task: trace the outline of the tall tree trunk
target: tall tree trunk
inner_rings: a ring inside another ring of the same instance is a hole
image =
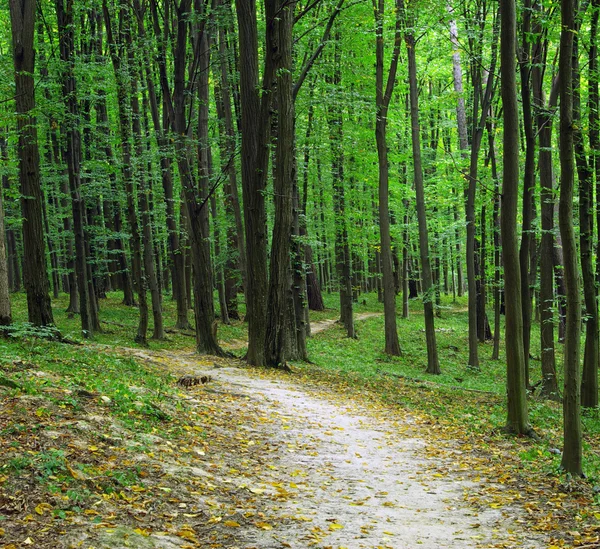
[[[141,217],[142,228],[143,260],[145,279],[145,286],[150,290],[153,319],[153,331],[152,340],[164,339],[165,335],[163,324],[162,307],[160,289],[155,268],[152,223],[149,202],[149,191],[146,172],[143,159],[144,153],[144,136],[142,132],[140,108],[139,104],[137,76],[139,72],[138,62],[135,58],[133,42],[130,31],[127,36],[129,64],[130,102],[132,129],[134,141],[134,148],[137,161],[136,163],[138,187],[137,201]],[[147,111],[147,100],[144,91],[144,110]],[[126,24],[132,24],[128,16]]]
[[[458,38],[458,31],[456,22],[453,18],[449,23],[450,29],[450,35],[453,53],[453,77],[454,89],[457,96],[457,125],[459,137],[459,145],[463,159],[468,158],[468,135],[465,103],[463,93],[463,78],[460,53],[460,44]],[[457,227],[456,232],[456,239],[457,283],[458,289],[457,293],[460,298],[463,294],[463,289],[464,285],[461,256],[462,256],[459,231]],[[454,220],[458,227],[459,216],[457,205],[453,206]],[[452,15],[454,10],[449,3],[447,7],[448,12]]]
[[[515,68],[516,56],[516,9],[515,0],[501,0],[501,85],[504,120],[503,194],[501,223],[502,247],[505,270],[505,295],[506,313],[505,340],[512,343],[506,346],[507,374],[507,404],[508,410],[507,429],[517,434],[531,434],[528,417],[525,380],[525,363],[524,358],[520,274],[517,235],[517,214],[519,167],[519,149],[518,142],[519,134],[517,92]]]
[[[405,39],[407,48],[410,101],[414,179],[418,220],[422,283],[425,327],[428,360],[426,372],[432,374],[441,374],[436,341],[434,319],[434,292],[429,255],[429,246],[422,164],[421,159],[421,150],[416,59],[416,43],[413,28],[413,17],[408,17],[407,28],[405,32]]]
[[[485,122],[489,114],[494,87],[494,79],[497,51],[498,27],[498,15],[496,15],[494,23],[490,68],[484,90],[484,77],[482,68],[478,66],[473,71],[473,87],[474,101],[472,122],[473,126],[471,144],[470,162],[467,187],[465,191],[466,204],[465,208],[467,228],[466,255],[468,287],[469,329],[469,367],[479,369],[477,326],[478,322],[477,311],[477,275],[475,267],[476,259],[475,240],[476,236],[475,219],[475,208],[476,190],[478,178],[478,160]],[[481,103],[481,112],[478,110]]]
[[[27,295],[28,321],[37,326],[53,325],[54,321],[49,293],[49,283],[47,273],[42,216],[42,205],[43,197],[40,184],[40,172],[36,122],[32,112],[35,108],[34,65],[34,54],[35,2],[31,0],[9,0],[12,34],[13,58],[15,73],[15,99],[17,116],[19,172],[21,198],[22,224],[24,255],[24,284]]]
[[[587,160],[583,133],[581,127],[580,88],[581,84],[578,55],[578,37],[574,37],[573,66],[573,119],[574,127],[573,134],[575,159],[579,182],[579,217],[580,257],[583,282],[583,291],[585,306],[585,339],[581,387],[581,406],[588,408],[594,408],[598,406],[598,368],[600,364],[599,350],[598,315],[597,293],[595,281],[593,255],[593,171]]]
[[[532,226],[533,217],[535,177],[535,136],[531,105],[531,61],[530,57],[531,47],[531,0],[525,0],[522,13],[522,42],[519,53],[519,64],[521,80],[521,98],[523,118],[523,129],[525,136],[525,160],[523,180],[522,223],[521,243],[519,254],[521,277],[521,298],[523,313],[523,339],[525,366],[525,378],[526,386],[530,386],[529,365],[530,344],[531,336],[532,299],[532,294],[529,284],[529,258],[532,242],[534,245]]]
[[[553,86],[553,91],[548,102],[548,107],[544,103],[540,65],[541,57],[534,57],[534,98],[538,110],[537,123],[539,138],[539,148],[538,159],[540,183],[540,214],[542,231],[540,249],[540,289],[539,293],[540,309],[540,336],[542,380],[541,395],[549,399],[560,400],[556,371],[554,331],[554,245],[554,180],[552,162],[552,129],[553,117],[550,110],[556,103],[558,87],[556,77]]]
[[[333,184],[333,201],[335,236],[334,251],[340,298],[340,322],[343,323],[348,337],[352,338],[356,337],[353,316],[352,289],[352,265],[348,235],[346,215],[345,176],[345,159],[343,142],[344,136],[342,114],[338,104],[333,104],[327,107],[328,114],[329,134],[331,153],[331,173]],[[329,79],[329,83],[338,91],[341,85],[341,56],[339,46],[340,34],[338,30],[335,35],[333,74]]]
[[[396,319],[396,292],[392,264],[392,253],[390,229],[389,196],[389,170],[388,149],[386,135],[388,109],[395,83],[401,42],[400,13],[404,8],[402,0],[396,0],[396,19],[394,45],[386,82],[384,82],[384,0],[377,0],[374,4],[376,32],[376,116],[375,133],[378,157],[379,175],[379,223],[381,246],[381,256],[383,275],[384,318],[385,326],[385,353],[396,356],[401,355],[401,351],[398,337]]]
[[[3,191],[0,185],[0,326],[4,326],[9,325],[12,321],[11,304],[10,302],[9,289],[8,266],[5,239],[4,209],[3,204]]]
[[[216,88],[220,95],[220,101],[217,101],[217,113],[222,122],[220,126],[223,168],[229,178],[224,186],[225,194],[225,206],[227,214],[234,219],[234,225],[230,224],[227,231],[228,246],[237,251],[237,258],[228,259],[225,270],[226,299],[230,318],[239,319],[237,296],[239,286],[238,277],[235,271],[237,265],[244,293],[247,289],[246,246],[244,236],[244,226],[239,199],[236,167],[234,160],[236,153],[236,137],[234,125],[234,118],[231,105],[231,89],[229,71],[229,54],[225,30],[224,26],[220,26],[218,47],[220,62],[218,80],[219,84]]]
[[[72,208],[73,226],[75,241],[75,268],[79,293],[79,308],[83,337],[93,337],[94,329],[88,284],[88,270],[84,229],[85,216],[83,199],[81,195],[81,177],[80,173],[81,157],[81,137],[79,129],[79,112],[75,86],[74,63],[73,5],[71,0],[65,6],[63,0],[56,0],[56,6],[61,60],[63,69],[62,80],[62,91],[65,108],[69,115],[66,124],[66,147],[64,156],[67,166]]]
[[[273,230],[267,308],[268,312],[265,345],[266,365],[274,367],[286,366],[285,342],[287,337],[290,289],[290,238],[293,218],[292,201],[295,164],[293,160],[294,148],[294,102],[292,94],[292,36],[293,10],[285,7],[281,0],[268,0],[265,2],[267,25],[267,44],[266,55],[273,57],[274,71],[276,75],[275,93],[277,109],[277,136],[275,156],[274,193],[275,214]]]
[[[130,227],[131,235],[130,245],[132,256],[132,267],[133,287],[138,295],[139,321],[135,341],[143,345],[147,345],[148,309],[145,282],[142,269],[142,245],[134,199],[133,158],[131,147],[131,136],[132,130],[130,108],[128,104],[129,94],[129,84],[127,76],[127,68],[123,62],[126,58],[124,54],[124,45],[126,38],[120,35],[122,31],[128,32],[129,28],[120,30],[118,35],[113,38],[113,30],[111,20],[111,14],[106,0],[103,0],[103,12],[106,31],[117,88],[117,103],[119,114],[119,123],[123,164],[122,170],[127,202],[127,219]]]
[[[269,113],[270,95],[269,91],[274,75],[271,56],[266,56],[263,77],[263,89],[259,86],[258,65],[258,47],[256,5],[255,0],[236,0],[239,41],[240,91],[242,143],[241,149],[242,183],[247,260],[247,289],[248,345],[247,360],[250,364],[265,365],[266,308],[268,283],[267,276],[267,234],[264,192],[268,170],[270,119]]]
[[[167,109],[163,109],[162,122],[159,114],[158,101],[152,72],[147,66],[145,72],[149,104],[155,133],[160,153],[161,180],[166,208],[167,242],[173,285],[173,294],[176,302],[177,316],[175,329],[190,329],[187,302],[185,291],[184,268],[184,257],[181,249],[176,218],[171,158],[172,147],[165,134],[169,131],[169,125]],[[144,19],[144,11],[141,6],[139,0],[134,0],[133,4],[137,20],[138,34],[143,40],[145,36]],[[157,32],[157,40],[161,34]]]
[[[581,307],[576,243],[573,224],[573,198],[575,165],[574,161],[573,110],[573,50],[574,36],[577,31],[575,23],[576,5],[575,0],[561,0],[561,31],[559,69],[561,77],[560,82],[560,154],[561,174],[559,208],[559,227],[563,245],[564,263],[564,278],[566,287],[567,311],[564,350],[564,388],[563,405],[564,447],[561,465],[568,473],[582,475],[582,438],[580,412],[580,351]]]

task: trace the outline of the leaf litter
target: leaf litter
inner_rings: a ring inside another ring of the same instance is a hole
[[[1,396],[0,425],[4,437],[0,476],[0,547],[136,548],[332,548],[516,548],[567,547],[557,532],[567,493],[545,493],[535,485],[528,486],[513,466],[508,449],[497,445],[483,452],[469,436],[459,433],[448,423],[376,402],[352,389],[321,382],[310,375],[298,376],[248,368],[233,360],[204,358],[189,352],[120,350],[170,379],[173,387],[150,428],[138,429],[110,413],[115,402],[94,393],[79,410],[65,407],[46,397]],[[210,383],[177,388],[176,380],[186,376],[210,376]],[[576,545],[592,544],[594,531],[570,533]],[[48,385],[49,393],[61,390]]]

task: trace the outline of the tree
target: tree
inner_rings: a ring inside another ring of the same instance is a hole
[[[23,273],[25,289],[27,294],[28,318],[31,323],[37,326],[54,325],[50,296],[45,253],[45,244],[42,217],[43,196],[40,184],[40,168],[36,121],[32,113],[35,107],[34,66],[35,59],[33,43],[34,35],[36,6],[34,0],[10,0],[9,5],[12,31],[13,58],[15,73],[15,99],[17,116],[19,171],[23,225],[24,268]]]
[[[293,9],[280,0],[265,0],[265,13],[267,20],[267,45],[266,56],[272,56],[273,69],[275,76],[275,101],[277,117],[277,136],[275,156],[274,190],[275,214],[273,228],[267,308],[269,312],[267,319],[265,346],[266,365],[276,367],[286,364],[286,332],[288,328],[289,302],[291,281],[290,264],[290,236],[292,228],[292,201],[295,164],[293,160],[294,148],[294,101],[292,93],[292,35]]]
[[[536,112],[536,122],[539,142],[538,155],[538,164],[540,183],[540,214],[542,231],[540,245],[540,288],[539,292],[540,314],[540,333],[542,384],[540,393],[544,396],[556,400],[560,399],[555,363],[554,320],[554,267],[553,260],[554,238],[554,180],[551,148],[552,144],[553,114],[558,98],[558,77],[554,74],[550,95],[546,102],[543,87],[543,68],[548,50],[548,38],[542,40],[541,21],[545,18],[545,13],[538,13],[535,18],[533,34],[536,38],[532,56],[532,79],[533,105]],[[540,4],[536,2],[536,12],[540,11]]]
[[[266,306],[268,285],[267,272],[267,234],[265,201],[264,194],[268,169],[269,151],[270,118],[271,86],[274,75],[271,56],[266,56],[263,74],[263,85],[259,87],[258,59],[258,38],[256,8],[255,0],[236,0],[239,40],[240,92],[241,116],[241,168],[247,260],[247,286],[248,350],[246,359],[250,365],[265,365]]]
[[[2,190],[0,187],[0,326],[4,326],[9,325],[12,321],[11,306],[9,292],[9,287],[8,266],[5,241],[4,237],[5,231],[5,225],[4,220],[5,218],[3,202]]]
[[[575,0],[561,0],[561,29],[559,71],[561,76],[560,85],[560,168],[561,176],[559,206],[559,227],[563,245],[564,265],[564,277],[566,288],[567,311],[564,350],[564,392],[563,397],[564,447],[561,465],[568,473],[582,475],[582,438],[580,412],[580,350],[581,310],[579,280],[577,261],[577,251],[573,223],[573,199],[575,164],[574,160],[573,95],[573,45],[576,28],[575,24],[576,4]]]
[[[397,331],[395,298],[396,292],[392,264],[392,254],[390,228],[389,197],[389,172],[388,149],[386,135],[387,120],[390,101],[394,89],[402,36],[400,14],[404,10],[401,0],[396,1],[396,17],[394,43],[387,78],[384,84],[384,0],[373,0],[376,28],[376,116],[375,133],[377,146],[379,175],[379,224],[381,243],[381,257],[383,277],[383,289],[385,332],[385,353],[396,356],[401,354]]]
[[[503,171],[501,231],[505,274],[505,302],[506,310],[505,341],[510,342],[506,349],[507,371],[507,429],[516,434],[530,434],[525,382],[525,362],[524,358],[520,274],[517,234],[517,212],[519,167],[519,155],[518,136],[519,138],[517,91],[515,70],[516,54],[515,46],[516,28],[516,9],[515,0],[501,0],[501,83],[504,129],[503,142],[504,148]]]
[[[423,300],[428,361],[426,372],[432,374],[440,374],[441,372],[438,356],[435,332],[434,317],[433,288],[430,260],[429,238],[427,224],[425,198],[421,152],[419,112],[416,57],[416,42],[414,34],[414,19],[410,16],[407,20],[407,27],[404,34],[407,48],[410,97],[411,127],[414,175],[414,182],[416,193],[417,212],[418,220]]]
[[[92,338],[95,328],[99,327],[99,321],[94,316],[95,309],[90,302],[90,296],[88,274],[84,228],[85,216],[83,199],[81,193],[81,141],[79,111],[74,69],[73,0],[68,0],[66,6],[63,0],[56,0],[57,27],[59,35],[60,55],[63,66],[63,72],[61,76],[63,99],[68,117],[65,124],[66,130],[66,146],[64,156],[67,164],[75,240],[75,268],[79,293],[79,310],[83,336]]]

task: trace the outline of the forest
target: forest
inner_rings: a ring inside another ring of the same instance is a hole
[[[51,420],[50,404],[9,412],[12,399],[45,391],[30,369],[44,364],[75,403],[51,400],[58,408],[125,402],[119,413],[149,415],[156,423],[172,416],[157,402],[127,389],[150,373],[133,365],[136,358],[163,367],[171,353],[189,352],[199,364],[235,364],[279,378],[294,372],[375,392],[386,402],[398,402],[399,384],[431,395],[431,410],[413,394],[409,404],[443,419],[445,414],[483,419],[473,432],[487,428],[517,447],[550,448],[553,475],[584,483],[587,495],[600,474],[598,397],[600,248],[600,72],[598,66],[599,0],[448,0],[442,3],[419,0],[234,0],[9,0],[0,10],[0,325],[3,336],[0,363],[0,440],[21,440],[18,425]],[[90,472],[70,466],[62,448],[49,466],[43,452],[23,465],[19,452],[0,458],[0,490],[13,470],[80,481]],[[200,391],[216,376],[175,369],[179,390]],[[598,546],[592,534],[574,539],[577,545]],[[0,543],[7,506],[0,491]],[[113,374],[120,389],[97,385]],[[166,377],[153,388],[160,401]],[[468,400],[464,410],[450,400]],[[34,511],[43,518],[43,502]]]

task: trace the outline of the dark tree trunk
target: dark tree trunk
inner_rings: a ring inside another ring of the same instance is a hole
[[[596,282],[594,268],[593,253],[594,249],[593,242],[593,167],[588,162],[586,156],[584,138],[581,128],[580,95],[580,75],[577,51],[578,38],[576,36],[574,45],[573,66],[573,82],[574,94],[573,121],[575,126],[574,135],[575,152],[579,183],[580,260],[583,279],[583,288],[585,307],[585,325],[586,331],[581,386],[581,405],[586,408],[594,408],[598,406],[598,368],[600,364],[599,349],[599,326]],[[596,9],[595,14],[596,21],[592,28],[594,34],[598,16]],[[593,89],[589,101],[593,105],[594,97]],[[590,74],[596,62],[591,60]],[[590,135],[590,143],[598,137]],[[593,118],[589,123],[593,127]],[[590,43],[596,45],[595,40]],[[595,160],[592,155],[591,162]]]
[[[11,324],[12,320],[11,306],[9,292],[8,267],[5,240],[4,236],[5,234],[3,196],[2,188],[0,185],[0,326],[5,326]]]
[[[236,0],[239,40],[240,92],[242,143],[241,149],[242,183],[247,260],[247,289],[248,345],[247,360],[250,364],[265,365],[266,308],[268,283],[267,276],[267,238],[266,215],[264,192],[268,170],[270,119],[269,113],[271,85],[274,75],[271,56],[266,56],[263,77],[263,90],[259,87],[257,21],[255,0]]]
[[[319,281],[313,257],[313,252],[312,247],[308,244],[304,244],[304,262],[306,266],[306,291],[309,310],[322,311],[325,309]],[[306,237],[306,215],[308,195],[309,168],[310,154],[310,139],[312,132],[314,113],[314,105],[312,101],[309,104],[307,118],[306,142],[304,150],[303,165],[303,188],[301,213],[304,217],[304,221],[300,225],[300,234]],[[310,324],[306,323],[307,335],[309,335],[310,329]],[[313,96],[311,87],[310,98],[314,97]]]
[[[573,224],[573,197],[575,164],[574,160],[573,93],[573,51],[574,37],[577,31],[575,22],[576,6],[575,0],[561,0],[561,29],[559,71],[561,76],[560,83],[560,154],[561,174],[559,208],[559,224],[563,247],[564,261],[564,277],[566,289],[567,312],[564,351],[564,388],[563,405],[564,447],[561,464],[565,471],[578,476],[582,476],[582,437],[580,413],[580,348],[581,310],[579,280],[577,261],[577,249]]]
[[[17,119],[18,141],[19,175],[21,198],[22,225],[24,256],[24,284],[27,295],[28,321],[37,326],[54,325],[46,264],[42,215],[42,205],[43,197],[40,184],[39,150],[37,140],[36,120],[31,114],[35,108],[34,65],[34,53],[35,3],[31,0],[9,0],[12,33],[13,55],[15,74],[15,98]]]
[[[437,348],[434,320],[434,292],[429,255],[429,243],[426,213],[423,173],[421,158],[421,150],[416,59],[415,42],[413,27],[414,18],[409,17],[408,28],[405,32],[405,39],[407,48],[410,101],[414,179],[419,230],[419,241],[423,295],[424,314],[428,361],[426,372],[432,374],[441,374]]]
[[[277,109],[277,136],[275,156],[274,193],[275,215],[273,229],[267,309],[268,310],[265,345],[266,365],[274,367],[285,366],[286,362],[285,344],[287,335],[290,291],[290,235],[292,231],[293,211],[293,183],[295,179],[294,146],[294,102],[292,94],[292,35],[293,11],[285,8],[281,0],[269,0],[265,1],[267,24],[267,43],[266,56],[273,56],[273,69],[276,75],[275,93]]]
[[[217,112],[221,121],[220,128],[223,170],[227,175],[227,181],[224,186],[225,196],[225,207],[228,217],[234,218],[234,224],[229,224],[227,231],[227,238],[228,246],[231,250],[225,268],[225,286],[226,300],[230,318],[239,319],[237,297],[241,280],[242,287],[245,293],[247,288],[246,277],[246,249],[244,235],[244,223],[242,216],[239,199],[236,167],[234,160],[236,152],[236,137],[234,125],[234,118],[231,105],[231,90],[229,72],[229,55],[225,29],[221,26],[219,30],[219,45],[220,69],[218,77],[219,85],[215,87],[221,99],[217,103]],[[237,257],[232,254],[234,249]]]
[[[477,309],[477,296],[475,260],[475,207],[476,189],[478,177],[478,160],[485,123],[488,118],[493,94],[498,37],[498,16],[496,15],[494,25],[492,44],[492,56],[484,92],[484,81],[483,70],[479,65],[473,69],[473,84],[474,104],[473,108],[470,164],[468,176],[468,184],[465,192],[466,204],[465,208],[467,228],[466,259],[467,265],[469,322],[469,367],[479,369],[477,326],[478,326]],[[481,113],[479,109],[481,103]]]
[[[532,431],[529,425],[525,378],[525,363],[524,359],[520,272],[517,236],[517,214],[519,167],[519,148],[518,144],[519,132],[516,76],[515,72],[516,52],[515,44],[516,34],[516,11],[515,0],[501,0],[501,80],[502,99],[504,114],[504,130],[503,141],[504,149],[501,228],[503,257],[505,268],[505,293],[506,315],[505,340],[512,343],[506,346],[507,368],[507,430],[517,434],[528,434]]]
[[[175,328],[184,330],[191,328],[188,318],[188,310],[185,292],[184,267],[184,257],[180,243],[176,218],[171,158],[172,147],[166,136],[169,130],[167,108],[163,108],[163,118],[162,123],[159,115],[158,102],[153,76],[149,67],[146,67],[146,84],[154,129],[160,152],[161,181],[163,189],[166,211],[167,237],[167,245],[169,255],[174,298],[176,302],[177,316]],[[133,3],[136,14],[138,26],[138,34],[142,37],[146,36],[143,22],[143,11],[138,0]],[[153,10],[152,15],[154,19],[155,30],[158,26],[157,13]],[[160,39],[160,32],[157,30],[157,39]],[[162,55],[158,62],[163,62]]]
[[[62,78],[62,91],[65,108],[69,115],[65,124],[66,136],[66,147],[64,155],[67,166],[71,199],[73,223],[73,228],[75,239],[75,269],[79,294],[79,310],[83,337],[93,337],[94,331],[94,325],[88,287],[88,270],[84,229],[85,217],[83,199],[81,195],[81,138],[79,128],[79,112],[75,86],[74,65],[73,4],[71,0],[65,6],[63,0],[56,0],[56,6],[61,60],[63,69]]]
[[[139,104],[137,76],[139,72],[138,62],[135,58],[133,42],[130,31],[126,37],[128,49],[131,119],[135,154],[137,158],[137,177],[138,185],[137,202],[141,217],[142,229],[141,233],[143,248],[142,254],[145,278],[145,286],[150,290],[153,319],[153,332],[152,339],[158,340],[164,339],[165,335],[163,324],[162,307],[160,291],[155,265],[152,225],[149,202],[149,191],[146,172],[144,168],[144,136],[142,132],[140,108]],[[147,100],[144,92],[144,110],[147,111]],[[128,16],[125,24],[132,24]]]
[[[523,180],[522,224],[521,243],[519,255],[521,274],[521,286],[523,317],[523,340],[525,364],[525,377],[526,387],[530,386],[529,362],[531,331],[532,303],[532,295],[529,284],[529,261],[530,249],[534,244],[532,226],[533,217],[535,177],[535,136],[531,105],[531,61],[530,57],[531,27],[531,0],[525,0],[522,12],[522,43],[519,53],[519,63],[521,79],[521,98],[523,118],[523,128],[525,136],[525,160]]]
[[[388,149],[386,136],[387,116],[389,105],[395,84],[401,40],[400,25],[400,11],[404,11],[403,3],[399,0],[396,3],[396,25],[394,45],[387,79],[384,83],[384,0],[378,0],[374,5],[376,29],[376,112],[375,134],[377,147],[379,174],[379,223],[383,280],[384,315],[385,327],[385,353],[394,356],[402,355],[397,332],[395,296],[396,292],[392,264],[392,251],[390,229],[389,196],[389,172]]]

